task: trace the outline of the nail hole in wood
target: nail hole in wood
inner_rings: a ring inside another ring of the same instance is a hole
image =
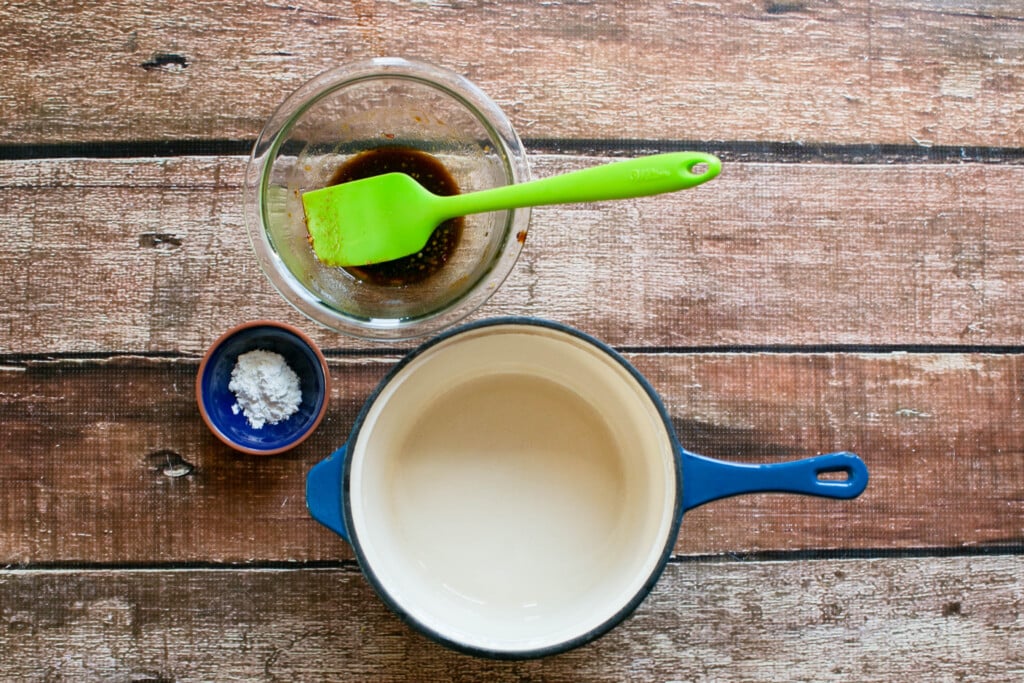
[[[169,53],[159,53],[154,55],[151,59],[140,64],[143,69],[149,71],[155,70],[172,71],[180,71],[189,67],[189,62],[186,57],[177,54]]]
[[[139,246],[146,248],[156,248],[173,249],[179,247],[183,244],[183,239],[175,235],[168,233],[147,232],[139,235]]]
[[[188,462],[179,454],[173,450],[165,449],[152,452],[147,456],[152,467],[157,471],[170,478],[178,478],[190,475],[195,470],[195,466]]]

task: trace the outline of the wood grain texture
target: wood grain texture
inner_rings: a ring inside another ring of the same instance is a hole
[[[458,681],[500,680],[593,681],[654,680],[721,681],[890,681],[898,679],[977,682],[1020,680],[1024,670],[1019,644],[1024,638],[1024,559],[1005,557],[670,564],[652,593],[628,622],[588,646],[553,658],[522,662],[494,662],[453,653],[414,633],[385,608],[355,569],[308,570],[0,572],[0,651],[5,652],[4,674],[18,680],[305,681],[317,680]]]
[[[711,185],[657,198],[536,209],[525,250],[510,279],[476,317],[513,314],[547,317],[578,326],[616,345],[700,347],[784,345],[1016,345],[1024,335],[1024,247],[1018,235],[1024,216],[1024,166],[976,165],[808,165],[731,163]],[[135,352],[198,354],[233,323],[261,317],[277,318],[308,328],[327,349],[367,347],[308,323],[279,297],[256,266],[241,217],[243,157],[180,157],[167,159],[0,161],[0,188],[6,208],[0,215],[7,256],[0,266],[0,354]],[[541,177],[607,161],[604,157],[533,156],[534,175]]]
[[[35,681],[491,681],[1024,681],[1024,286],[1024,2],[987,0],[830,0],[633,3],[610,0],[515,2],[352,0],[61,3],[13,0],[0,6],[0,482],[0,680]],[[243,156],[275,106],[300,84],[323,69],[380,55],[415,56],[465,74],[501,105],[531,150],[534,175],[545,176],[645,152],[695,146],[728,160],[714,184],[665,198],[537,209],[523,256],[506,285],[473,319],[512,313],[558,319],[617,345],[661,393],[681,442],[698,453],[738,462],[776,462],[839,449],[859,452],[872,472],[868,491],[852,502],[767,494],[718,501],[686,513],[670,564],[652,594],[625,624],[589,646],[542,662],[492,662],[455,654],[414,633],[384,606],[360,574],[349,545],[310,519],[304,503],[304,475],[345,440],[364,398],[410,344],[374,346],[314,326],[283,302],[256,266],[241,219]],[[233,453],[205,430],[192,391],[199,356],[225,328],[259,316],[278,319],[308,330],[327,352],[334,382],[328,415],[313,438],[286,455],[258,459]]]
[[[1024,462],[1024,416],[1019,394],[1024,383],[1024,361],[1020,355],[906,354],[632,354],[628,356],[663,396],[681,442],[696,453],[741,462],[773,462],[847,449],[862,454],[872,474],[868,491],[854,502],[776,495],[753,495],[715,502],[687,513],[676,547],[679,556],[852,548],[883,551],[903,548],[1024,547],[1024,508],[1020,493]],[[0,370],[0,443],[8,444],[0,471],[0,489],[17,492],[0,500],[0,564],[29,565],[76,562],[122,563],[308,561],[352,559],[350,547],[310,519],[304,503],[304,478],[310,467],[344,443],[361,404],[392,363],[393,357],[331,359],[334,389],[327,418],[312,438],[285,456],[262,458],[236,455],[206,431],[194,403],[195,361],[116,358],[105,360],[35,361]]]
[[[123,0],[101,4],[6,3],[0,11],[4,34],[0,56],[6,66],[0,108],[0,144],[24,144],[112,140],[253,139],[274,107],[301,83],[324,69],[375,56],[392,55],[424,58],[468,75],[504,107],[522,136],[534,138],[629,140],[722,140],[859,144],[1023,146],[1024,41],[1022,4],[961,0],[940,3],[888,1],[821,2],[623,3],[612,0],[582,3],[400,3],[367,1],[282,3],[212,0],[156,8],[146,3]]]

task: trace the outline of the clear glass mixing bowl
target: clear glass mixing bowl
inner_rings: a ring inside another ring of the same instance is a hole
[[[310,245],[300,198],[303,192],[326,186],[338,168],[356,154],[385,147],[402,147],[427,152],[443,164],[464,193],[529,180],[529,170],[524,148],[506,116],[488,96],[461,75],[425,63],[396,58],[382,58],[332,69],[308,81],[278,107],[257,139],[247,169],[245,181],[245,219],[248,232],[262,270],[285,299],[310,318],[334,330],[367,339],[398,340],[417,338],[452,325],[486,302],[513,269],[529,225],[530,209],[495,212],[466,217],[461,239],[447,264],[424,281],[399,286],[374,284],[345,269],[321,264]]]

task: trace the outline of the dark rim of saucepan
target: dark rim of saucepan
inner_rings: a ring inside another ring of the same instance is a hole
[[[348,442],[350,446],[356,443],[367,413],[384,389],[402,369],[419,356],[436,345],[461,334],[488,327],[501,326],[529,326],[546,328],[571,335],[593,346],[618,362],[645,391],[659,412],[674,452],[673,463],[676,473],[676,487],[672,523],[657,565],[636,594],[613,615],[600,625],[565,641],[532,650],[496,650],[478,647],[451,639],[425,625],[406,612],[402,605],[391,597],[378,578],[363,552],[356,529],[349,522],[352,518],[350,480],[352,462],[351,449],[344,465],[342,484],[344,510],[343,521],[346,525],[351,545],[363,572],[374,589],[391,610],[410,626],[438,642],[463,653],[494,659],[514,660],[538,658],[566,652],[588,643],[607,633],[632,613],[648,595],[660,577],[674,548],[682,518],[682,472],[679,449],[681,448],[665,406],[649,382],[623,357],[608,345],[585,333],[563,324],[543,319],[527,317],[499,317],[462,325],[432,338],[405,356],[385,377],[369,396],[357,418]]]

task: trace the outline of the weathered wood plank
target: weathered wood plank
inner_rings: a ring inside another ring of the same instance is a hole
[[[523,662],[494,662],[453,653],[412,632],[385,608],[356,570],[74,571],[0,572],[0,640],[5,675],[18,680],[244,680],[248,681],[367,680],[413,681],[472,680],[620,681],[629,680],[750,681],[885,681],[900,680],[972,681],[1019,680],[1024,672],[1020,643],[1024,638],[1024,560],[1019,556],[969,558],[670,564],[656,588],[632,618],[595,643],[554,658]]]
[[[1024,361],[1020,355],[903,354],[883,355],[813,354],[629,354],[664,397],[682,443],[696,452],[729,460],[771,462],[848,448],[864,456],[872,479],[866,494],[852,503],[778,495],[747,496],[713,503],[687,513],[675,551],[681,555],[789,551],[809,549],[991,546],[1024,547],[1024,503],[1020,494],[1024,473],[1024,409],[1019,399],[1024,380]],[[304,505],[304,477],[309,468],[344,442],[362,402],[390,366],[391,358],[331,359],[335,390],[326,419],[314,437],[286,456],[257,458],[235,455],[205,430],[193,401],[195,360],[114,359],[30,363],[0,370],[0,443],[4,444],[0,505],[0,565],[80,561],[126,563],[213,561],[231,562],[352,559],[349,547],[310,519]]]
[[[313,437],[284,457],[258,458],[235,453],[216,440],[201,421],[194,397],[196,360],[158,361],[115,359],[109,361],[32,364],[27,370],[2,370],[2,441],[5,445],[3,476],[12,492],[2,503],[2,563],[59,560],[126,561],[238,561],[332,557],[349,552],[310,522],[304,499],[304,475],[311,465],[342,444],[366,395],[390,365],[374,359],[336,364],[330,411]]]
[[[620,345],[686,346],[839,344],[948,345],[1014,345],[1024,338],[1024,251],[1018,229],[1024,219],[1024,166],[970,165],[848,165],[729,164],[714,183],[686,192],[639,200],[536,209],[525,251],[511,278],[477,317],[507,314],[537,315],[566,321]],[[16,161],[0,162],[0,230],[5,237],[5,258],[0,264],[0,354],[125,351],[199,353],[230,324],[259,317],[280,318],[312,330],[327,349],[366,346],[313,326],[284,303],[257,268],[241,219],[242,157],[172,159]],[[535,156],[535,175],[542,177],[607,160],[595,157]]]
[[[865,144],[1022,146],[1024,101],[1023,4],[958,0],[944,3],[858,0],[841,4],[826,2],[623,3],[611,0],[583,3],[479,3],[305,2],[297,4],[208,0],[153,9],[145,4],[123,0],[101,5],[31,3],[4,7],[0,57],[6,66],[0,102],[0,143],[24,144],[98,140],[252,139],[283,97],[312,75],[342,63],[388,54],[426,58],[469,75],[507,110],[522,136],[537,138],[794,141]]]

